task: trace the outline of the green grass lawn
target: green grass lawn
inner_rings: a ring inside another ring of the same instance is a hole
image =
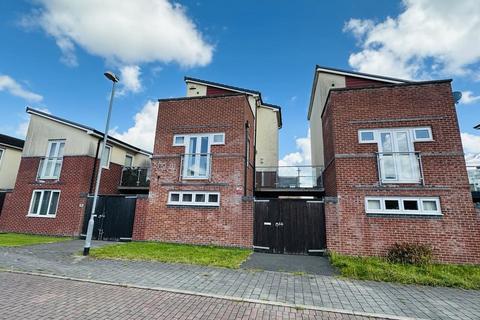
[[[404,264],[397,264],[391,263],[382,258],[374,257],[369,258],[345,256],[332,253],[330,259],[333,265],[338,268],[342,276],[355,279],[392,282],[396,282],[406,284],[413,284],[435,286],[456,287],[468,289],[480,289],[480,266],[466,265],[440,264],[431,264],[423,266],[419,266]]]
[[[246,260],[251,253],[251,250],[235,248],[230,248],[210,246],[202,246],[178,244],[155,242],[131,242],[123,244],[109,245],[98,248],[91,248],[90,255],[95,258],[106,259],[135,260],[157,261],[169,263],[179,263],[230,268],[238,268],[242,262]]]
[[[70,238],[62,237],[58,237],[35,235],[24,234],[6,233],[0,233],[0,247],[23,246],[39,244],[54,243],[68,240]]]

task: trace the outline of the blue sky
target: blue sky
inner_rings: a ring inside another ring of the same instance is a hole
[[[110,0],[95,3],[91,0],[78,2],[54,0],[20,1],[0,1],[0,109],[0,133],[23,137],[26,121],[25,106],[30,105],[75,121],[103,129],[110,85],[103,75],[104,70],[110,69],[122,75],[123,84],[115,101],[112,124],[118,136],[136,144],[144,144],[153,127],[154,101],[158,98],[185,96],[184,75],[260,90],[265,101],[282,106],[284,125],[280,132],[280,157],[296,152],[304,162],[309,160],[304,141],[309,128],[306,116],[315,64],[414,79],[453,78],[453,90],[464,91],[464,98],[457,108],[466,151],[470,153],[480,153],[480,132],[473,129],[480,119],[480,4],[473,0],[458,1],[454,7],[447,1],[420,0],[416,2],[376,1],[281,1],[275,0],[213,1],[179,1],[180,6],[161,0],[132,1],[126,6]]]

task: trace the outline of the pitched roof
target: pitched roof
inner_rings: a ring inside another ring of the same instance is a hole
[[[272,108],[277,110],[277,116],[278,126],[279,130],[283,126],[282,119],[281,107],[277,105],[266,103],[262,103],[261,106]]]
[[[3,145],[11,147],[22,150],[24,145],[24,140],[9,136],[8,135],[0,134],[0,145]]]
[[[215,82],[204,80],[199,79],[186,76],[185,75],[184,80],[187,82],[192,82],[202,84],[204,84],[215,87],[234,91],[238,92],[247,93],[253,95],[259,95],[260,97],[261,93],[259,91],[233,86]]]
[[[27,113],[34,114],[43,117],[75,128],[86,131],[88,133],[92,133],[102,138],[104,137],[104,133],[94,128],[75,122],[62,118],[34,109],[30,107],[27,107],[26,110]],[[139,153],[143,153],[147,155],[152,155],[152,153],[122,141],[109,135],[108,136],[108,140],[114,143],[122,146],[128,149],[135,151]]]

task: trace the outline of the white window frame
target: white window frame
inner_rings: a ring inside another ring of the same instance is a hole
[[[221,132],[217,132],[215,133],[208,133],[186,134],[177,134],[173,136],[173,146],[182,146],[186,149],[184,151],[185,157],[183,158],[182,171],[181,175],[183,180],[202,180],[209,179],[211,175],[211,145],[225,145],[225,133]],[[206,166],[207,174],[204,176],[187,176],[187,169],[188,167],[184,164],[187,159],[186,155],[189,154],[190,142],[190,138],[195,137],[198,139],[203,137],[207,137],[208,141],[207,153],[207,161]],[[214,136],[220,136],[222,137],[221,141],[214,142]],[[183,137],[183,143],[176,143],[176,138]]]
[[[6,149],[4,148],[0,148],[0,167],[1,169],[2,161],[6,152]]]
[[[220,207],[220,192],[200,191],[169,191],[168,196],[167,205],[186,206],[197,206],[216,207]],[[196,202],[195,199],[197,194],[201,194],[205,195],[205,202]],[[192,201],[188,202],[183,202],[183,196],[186,194],[192,194]],[[217,202],[209,202],[208,200],[210,195],[217,195]],[[172,194],[179,194],[179,201],[172,201]]]
[[[426,142],[433,141],[433,138],[432,131],[431,127],[415,127],[417,128],[412,128],[412,130],[413,134],[412,134],[414,143],[415,142]],[[429,137],[427,138],[417,138],[416,133],[417,130],[427,130],[429,134]]]
[[[55,218],[57,214],[58,210],[58,207],[60,202],[61,190],[53,189],[37,189],[32,191],[30,204],[27,216],[28,217],[53,218]],[[45,192],[47,192],[50,191],[51,193],[48,205],[47,206],[47,213],[44,215],[39,214],[38,210],[40,210]],[[54,192],[58,193],[58,198],[54,214],[49,214],[52,199],[52,195]],[[39,201],[39,205],[36,213],[31,212],[33,208],[34,196],[36,192],[40,192],[41,193]]]
[[[410,215],[416,215],[437,216],[441,216],[443,215],[441,210],[439,197],[365,197],[364,205],[365,207],[365,212],[371,214],[387,214]],[[385,200],[394,200],[399,202],[399,210],[387,210],[385,204]],[[404,207],[404,201],[413,201],[417,201],[418,206],[418,210],[406,210]],[[423,204],[424,201],[434,201],[436,204],[437,210],[433,211],[429,210],[425,210]],[[380,209],[368,209],[368,200],[380,200]]]
[[[376,135],[375,130],[358,130],[358,139],[360,144],[376,143],[374,142],[378,141],[375,139],[377,138]],[[373,135],[373,139],[371,140],[363,140],[362,136],[363,135],[361,134],[367,132],[371,132]]]
[[[55,179],[56,180],[60,179],[61,172],[63,164],[63,158],[64,154],[60,155],[59,157],[60,144],[63,143],[63,154],[65,151],[66,139],[50,139],[52,140],[48,140],[46,155],[43,161],[43,164],[41,168],[39,168],[40,171],[39,178],[43,180],[51,180]],[[56,160],[51,167],[51,171],[50,173],[54,174],[56,165],[56,161],[60,161],[58,159],[61,159],[60,169],[58,175],[59,176],[51,175],[46,175],[47,162],[48,162],[50,158],[54,158],[58,160]],[[50,157],[50,153],[52,148],[53,143],[57,143],[57,151],[55,156],[54,157]]]
[[[108,157],[106,163],[106,165],[104,165],[101,163],[102,168],[105,169],[109,169],[110,164],[111,160],[111,155],[113,147],[112,146],[107,144],[105,147],[105,150],[109,149],[108,150]],[[102,159],[102,157],[100,157],[100,162]]]
[[[134,156],[130,154],[127,153],[125,157],[125,164],[124,162],[125,167],[127,167],[126,164],[126,159],[129,158],[131,159],[131,163],[130,167],[133,167],[134,165]]]

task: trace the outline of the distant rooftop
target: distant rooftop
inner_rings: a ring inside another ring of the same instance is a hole
[[[9,136],[8,135],[0,134],[0,145],[3,145],[13,147],[17,149],[23,149],[24,143],[25,142],[24,140]]]

